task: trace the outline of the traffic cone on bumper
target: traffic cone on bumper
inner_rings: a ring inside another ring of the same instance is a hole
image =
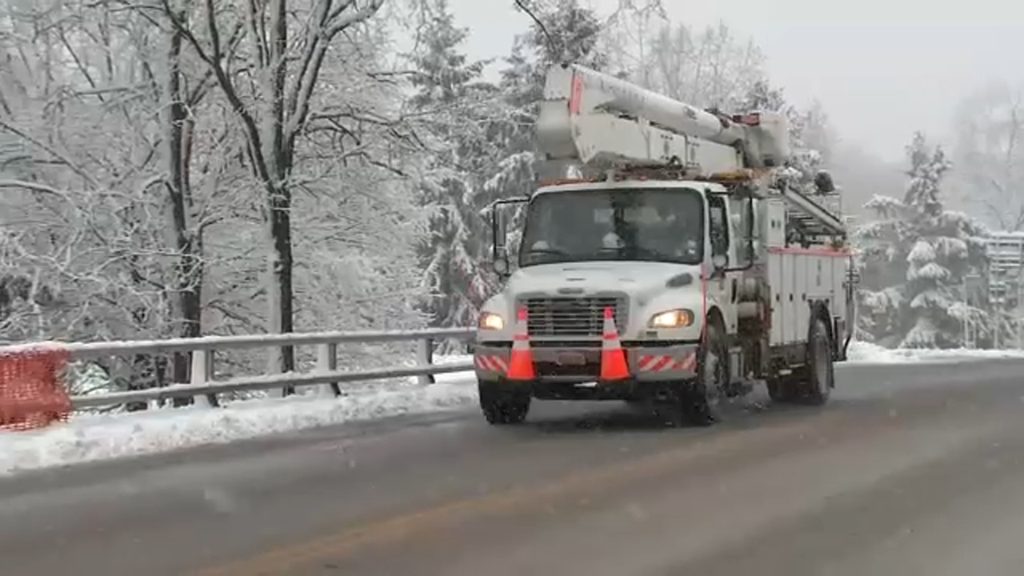
[[[614,381],[626,379],[630,377],[624,350],[622,349],[614,318],[613,308],[609,307],[604,310],[604,321],[600,377],[602,381]]]
[[[516,328],[514,335],[510,361],[507,376],[508,380],[521,381],[531,381],[536,379],[531,349],[529,343],[527,313],[525,308],[518,309]]]

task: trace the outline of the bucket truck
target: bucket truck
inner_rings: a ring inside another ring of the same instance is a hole
[[[718,420],[723,402],[751,393],[754,380],[764,380],[773,401],[823,405],[834,386],[834,362],[845,361],[854,315],[852,260],[842,217],[824,206],[838,195],[827,172],[818,173],[812,190],[798,186],[791,166],[786,118],[766,110],[729,116],[689,105],[579,65],[558,65],[549,70],[535,131],[546,167],[558,178],[544,183],[527,198],[501,200],[491,207],[495,271],[503,277],[503,288],[482,306],[473,351],[482,411],[492,425],[523,422],[533,399],[623,400],[651,404],[657,412],[704,426]],[[517,204],[525,218],[520,241],[509,249],[506,239],[508,207]]]

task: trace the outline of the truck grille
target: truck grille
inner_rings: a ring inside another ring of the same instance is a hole
[[[541,297],[524,299],[525,305],[528,311],[528,332],[530,336],[601,336],[603,329],[604,308],[611,307],[614,311],[616,326],[621,330],[625,327],[627,306],[625,298],[612,296],[600,297]]]

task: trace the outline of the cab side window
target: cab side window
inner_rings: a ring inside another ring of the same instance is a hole
[[[729,239],[727,212],[724,198],[717,196],[708,196],[709,218],[709,235],[711,246],[712,256],[724,255],[728,255]]]

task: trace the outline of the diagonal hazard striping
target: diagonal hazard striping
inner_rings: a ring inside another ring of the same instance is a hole
[[[656,373],[670,371],[693,371],[696,366],[696,353],[691,353],[681,360],[669,355],[647,355],[641,356],[638,365],[638,372],[651,372]]]
[[[506,362],[502,357],[493,355],[477,355],[475,358],[475,364],[480,370],[494,372],[500,374],[506,374],[508,367]]]

